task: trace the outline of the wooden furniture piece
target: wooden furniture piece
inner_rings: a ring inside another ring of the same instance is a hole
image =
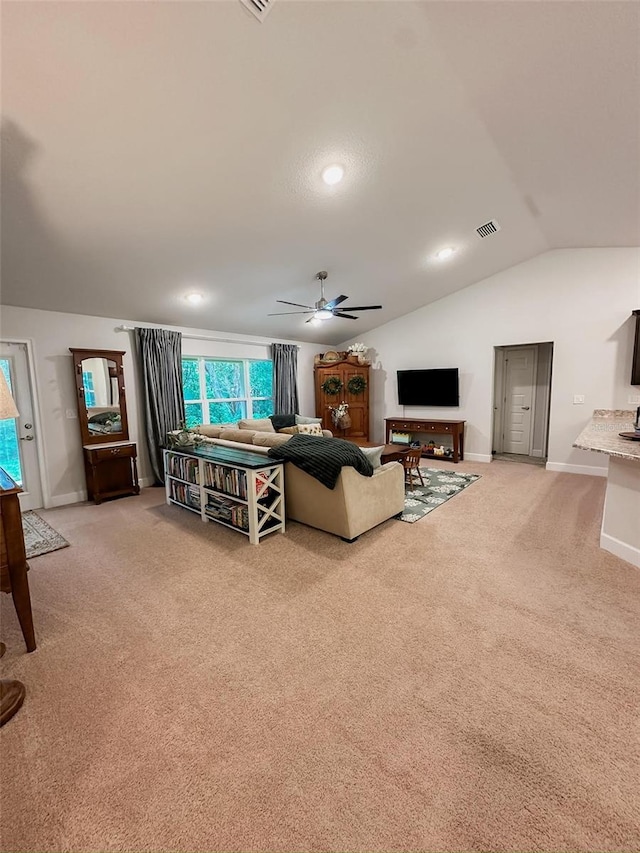
[[[34,651],[36,646],[27,573],[28,567],[26,556],[21,514],[18,496],[21,490],[2,468],[0,468],[0,588],[2,592],[11,593],[28,653]]]
[[[421,450],[419,449],[411,449],[402,456],[401,460],[405,473],[405,482],[408,477],[410,487],[413,488],[413,481],[414,471],[419,479],[421,484],[424,485],[423,478],[419,468],[422,456]]]
[[[409,434],[409,440],[419,441],[423,444],[422,455],[430,458],[449,459],[456,463],[464,458],[464,420],[425,419],[403,418],[387,418],[385,422],[385,434],[387,443],[393,443],[393,432]],[[435,441],[435,436],[446,436],[451,438],[451,456],[440,456],[429,452],[424,442],[425,438]]]
[[[136,444],[129,441],[123,362],[124,351],[94,350],[83,348],[70,348],[73,358],[73,367],[77,393],[78,416],[82,440],[88,497],[99,505],[103,499],[139,494],[140,489],[138,481],[136,458]]]
[[[20,681],[9,679],[2,679],[0,682],[0,727],[10,720],[23,704],[26,692],[24,684]],[[0,658],[4,655],[6,647],[4,643],[0,643]]]
[[[322,417],[322,428],[330,430],[339,438],[359,438],[367,442],[369,435],[370,364],[360,364],[356,356],[348,356],[337,361],[329,363],[318,362],[314,367],[316,417]],[[345,430],[337,429],[332,420],[330,407],[334,407],[345,401],[349,406],[348,413],[351,420],[351,426]],[[328,394],[322,387],[323,383],[332,377],[343,384],[337,394]],[[349,390],[349,381],[355,377],[361,377],[367,385],[360,393],[354,393]]]
[[[403,456],[410,451],[410,447],[406,447],[396,444],[386,444],[383,448],[381,455],[381,466],[391,461],[402,461]],[[356,438],[354,439],[347,437],[346,439],[360,447],[379,447],[374,442],[361,440]]]
[[[138,480],[136,444],[131,442],[114,442],[109,444],[97,445],[89,445],[83,447],[88,495],[89,500],[94,500],[95,504],[100,504],[104,499],[139,494],[140,488]]]
[[[252,545],[257,545],[262,537],[272,532],[285,530],[284,469],[282,463],[256,453],[224,447],[164,450],[164,460],[167,503],[181,506],[199,514],[203,522],[213,521],[244,533]]]

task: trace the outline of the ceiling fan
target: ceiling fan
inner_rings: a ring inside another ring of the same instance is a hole
[[[324,296],[324,283],[328,275],[326,271],[321,271],[315,274],[315,279],[320,281],[321,292],[319,300],[312,306],[304,305],[283,300],[275,300],[280,303],[306,309],[305,311],[272,313],[267,316],[275,316],[299,314],[313,314],[306,322],[317,322],[334,317],[341,317],[354,320],[359,318],[348,312],[382,309],[381,305],[337,307],[349,297],[341,295],[332,300],[327,301]]]

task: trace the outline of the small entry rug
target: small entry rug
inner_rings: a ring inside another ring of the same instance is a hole
[[[28,511],[22,514],[22,519],[27,560],[34,557],[69,546],[67,541],[34,511]]]
[[[400,520],[410,523],[416,522],[453,497],[479,479],[480,475],[461,473],[438,469],[420,467],[425,486],[421,486],[415,475],[413,487],[405,486],[405,508]]]

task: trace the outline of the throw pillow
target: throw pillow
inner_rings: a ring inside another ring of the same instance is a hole
[[[303,434],[322,437],[323,433],[319,421],[318,423],[306,424],[299,424],[297,428],[299,434]]]
[[[283,414],[273,415],[269,418],[271,421],[275,430],[279,431],[284,428],[294,426],[296,422],[295,419],[295,415],[293,414]]]
[[[288,427],[282,428],[278,430],[278,433],[282,434],[282,433],[290,435],[293,435],[298,433],[298,427],[296,426],[290,426]]]
[[[270,418],[265,418],[261,419],[245,419],[239,420],[237,425],[239,430],[252,430],[262,432],[274,433],[275,429]]]
[[[218,438],[223,429],[223,427],[216,425],[199,425],[195,427],[194,426],[193,431],[201,435],[211,438]]]
[[[321,424],[323,419],[319,418],[302,416],[297,414],[295,416],[295,423],[299,425],[314,424]]]
[[[368,458],[371,463],[374,470],[381,466],[381,456],[385,446],[381,446],[377,447],[360,447],[360,449],[364,455]]]
[[[249,430],[227,429],[221,431],[219,438],[226,440],[248,444],[252,444],[255,431]]]
[[[274,434],[257,432],[253,438],[253,445],[263,447],[276,447],[290,440],[292,435],[290,435],[275,433]]]

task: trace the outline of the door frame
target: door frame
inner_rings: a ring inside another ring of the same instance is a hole
[[[43,508],[51,507],[49,482],[47,475],[46,453],[42,426],[43,422],[40,409],[40,395],[35,366],[35,349],[32,339],[22,338],[0,334],[0,343],[24,345],[26,350],[27,366],[32,402],[32,411],[35,430],[35,439],[38,461],[38,475],[43,501]]]
[[[544,458],[544,454],[548,452],[551,388],[551,384],[553,373],[553,360],[554,348],[553,341],[539,341],[537,342],[494,346],[494,388],[492,404],[493,412],[492,447],[492,455],[503,453],[504,443],[504,424],[506,412],[505,400],[506,382],[506,372],[505,367],[506,351],[513,349],[534,348],[534,380],[532,388],[531,415],[531,426],[528,455],[533,458]],[[544,420],[543,436],[542,445],[544,450],[540,453],[533,451],[535,417],[536,411],[536,387],[538,378],[540,345],[550,345],[549,368],[545,387],[544,404],[546,408],[546,416]]]

